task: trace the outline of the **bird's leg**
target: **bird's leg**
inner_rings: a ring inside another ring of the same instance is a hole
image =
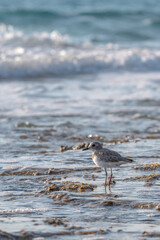
[[[112,167],[111,169],[111,180],[113,176],[112,171]]]
[[[112,167],[111,169],[111,173],[109,181],[109,186],[110,186],[113,175],[112,172]]]
[[[105,192],[106,194],[106,190],[107,180],[107,171],[105,167]]]

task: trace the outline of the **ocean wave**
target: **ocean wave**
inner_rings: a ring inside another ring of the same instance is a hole
[[[112,8],[108,9],[109,8],[100,7],[99,9],[95,9],[94,7],[90,9],[83,8],[75,9],[73,10],[75,11],[66,12],[60,9],[58,10],[46,8],[46,9],[41,8],[35,9],[17,8],[5,9],[1,8],[0,10],[0,14],[2,19],[8,17],[24,17],[22,18],[28,17],[36,19],[36,18],[40,18],[44,17],[48,19],[54,19],[74,17],[85,16],[94,17],[98,19],[109,18],[117,18],[122,17],[122,18],[130,16],[138,17],[139,16],[148,16],[153,15],[158,17],[159,15],[159,11],[155,11],[157,10],[155,9],[148,11],[148,9],[139,9],[137,8],[133,9],[129,8],[123,9],[116,9]]]
[[[79,15],[86,16],[91,16],[97,18],[103,19],[104,18],[117,18],[122,17],[122,18],[130,16],[138,17],[139,16],[151,15],[152,14],[156,15],[156,12],[153,13],[151,12],[139,9],[135,9],[131,10],[127,9],[116,9],[118,10],[110,9],[100,9],[96,10],[93,10],[80,12]],[[158,17],[158,13],[157,11],[157,15]]]
[[[17,47],[31,48],[44,47],[45,44],[47,48],[56,45],[66,45],[70,43],[69,38],[67,35],[62,35],[56,31],[50,32],[52,33],[44,32],[38,33],[34,33],[30,35],[26,35],[22,32],[18,30],[16,30],[10,25],[1,24],[0,27],[0,47],[6,47],[6,49],[4,50],[11,49],[11,50]]]
[[[24,8],[20,9],[8,9],[6,10],[0,9],[0,12],[1,18],[9,16],[16,17],[31,17],[38,18],[36,17],[43,18],[41,17],[53,18],[51,19],[56,18],[60,18],[65,16],[66,18],[66,15],[65,14],[61,14],[60,12],[52,10],[34,9],[27,9]]]
[[[25,35],[21,32],[16,32],[11,28],[4,31],[5,33],[0,41],[0,78],[17,78],[40,77],[71,74],[84,73],[93,73],[103,71],[103,72],[110,71],[135,71],[139,72],[144,71],[160,71],[160,50],[152,49],[124,48],[121,48],[114,44],[100,45],[94,45],[90,43],[75,43],[70,40],[68,36],[64,36],[55,31],[48,33],[37,33],[30,35]],[[2,26],[0,31],[2,33]]]

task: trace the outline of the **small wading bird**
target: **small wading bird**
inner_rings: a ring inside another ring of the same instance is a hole
[[[111,174],[109,180],[109,189],[110,187],[110,186],[112,178],[112,168],[118,167],[122,164],[131,163],[133,162],[133,160],[123,157],[118,153],[114,151],[110,150],[106,148],[103,148],[101,143],[97,142],[91,142],[88,147],[84,148],[83,151],[86,150],[91,150],[92,152],[92,159],[95,164],[99,167],[100,167],[104,168],[105,172],[105,191],[106,193],[107,177],[107,168],[110,168],[111,170]]]

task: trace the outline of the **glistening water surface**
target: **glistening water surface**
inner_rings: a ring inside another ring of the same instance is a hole
[[[156,207],[159,203],[159,164],[154,164],[159,162],[160,154],[159,146],[160,130],[160,98],[159,94],[160,88],[159,74],[140,74],[136,73],[102,74],[93,75],[81,75],[64,78],[48,79],[44,81],[1,81],[0,108],[0,138],[1,146],[0,153],[1,195],[0,222],[1,230],[8,233],[8,239],[21,235],[21,239],[35,239],[40,236],[46,239],[93,239],[114,239],[118,237],[125,239],[142,239],[153,235],[158,238],[159,234],[160,214]],[[96,168],[91,159],[91,153],[81,150],[73,150],[60,152],[60,145],[74,146],[94,140],[103,141],[104,146],[117,151],[126,156],[135,159],[133,164],[124,165],[119,169],[114,169],[114,178],[115,184],[111,185],[111,190],[105,195],[103,183],[105,177],[103,169]],[[1,232],[1,239],[6,239],[4,233]],[[82,183],[90,184],[85,187]],[[139,169],[140,166],[146,166]]]

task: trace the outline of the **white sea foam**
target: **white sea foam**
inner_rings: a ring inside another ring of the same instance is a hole
[[[4,210],[0,209],[0,214],[12,214],[17,213],[21,214],[28,213],[43,212],[47,211],[49,209],[45,208],[18,208],[14,209],[2,209]]]
[[[160,71],[160,50],[150,49],[121,48],[113,44],[101,45],[94,45],[90,43],[75,44],[70,41],[68,36],[64,36],[55,31],[51,33],[38,33],[30,35],[26,35],[21,32],[15,30],[11,27],[6,28],[5,26],[1,26],[0,31],[1,38],[0,43],[0,78],[35,77],[39,77],[59,75],[82,73],[93,73],[101,71],[134,71],[138,72],[145,71]]]
[[[7,164],[14,163],[18,163],[19,161],[18,160],[10,159],[0,159],[0,163]]]
[[[3,165],[2,170],[17,170],[21,168],[23,166],[21,165],[8,165],[10,166],[6,165],[8,166],[4,166]]]

